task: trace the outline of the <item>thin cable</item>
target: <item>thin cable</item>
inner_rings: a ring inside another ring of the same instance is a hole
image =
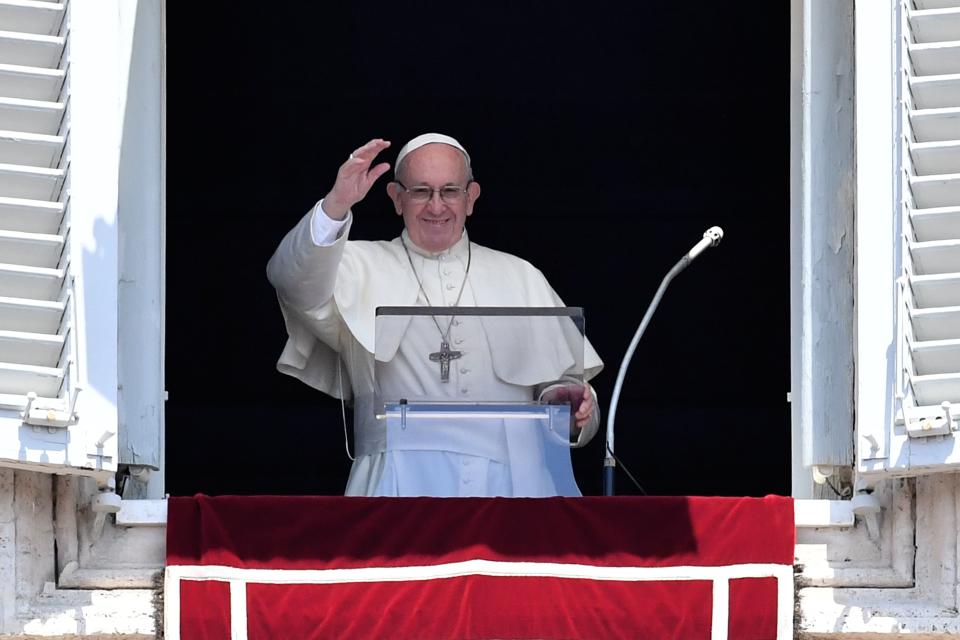
[[[825,482],[830,489],[838,496],[836,497],[845,498],[849,496],[836,488],[833,483],[831,483],[829,478],[825,478]]]
[[[635,485],[640,491],[644,495],[648,495],[644,488],[638,482],[626,466],[616,455],[613,451],[608,448],[608,451],[613,457],[629,478]]]
[[[337,362],[338,366],[338,381],[341,403],[342,420],[344,433],[344,443],[347,456],[351,461],[355,461],[355,457],[351,453],[349,446],[349,439],[347,423],[345,412],[345,403],[342,382],[342,374],[341,365],[342,359],[338,353],[338,358]]]

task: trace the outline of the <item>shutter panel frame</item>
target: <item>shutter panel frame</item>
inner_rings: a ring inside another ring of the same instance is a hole
[[[116,359],[117,291],[116,254],[116,187],[119,158],[117,105],[120,101],[116,62],[119,49],[119,21],[107,5],[29,0],[0,0],[0,139],[0,466],[94,476],[104,487],[117,470],[117,370]]]
[[[894,274],[894,369],[881,396],[860,396],[857,403],[883,401],[886,411],[884,419],[858,422],[858,473],[867,480],[888,476],[904,476],[960,470],[960,327],[960,0],[897,0],[891,49],[896,66],[893,107],[894,162],[887,178],[895,191],[890,210],[896,234],[890,249]],[[874,210],[868,223],[860,211],[861,224],[884,224],[879,210]],[[858,347],[879,349],[879,342]],[[868,189],[867,176],[857,188]],[[863,104],[864,111],[883,107]]]

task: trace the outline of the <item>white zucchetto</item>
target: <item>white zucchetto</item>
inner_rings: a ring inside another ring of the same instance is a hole
[[[431,143],[442,143],[453,147],[459,150],[465,157],[466,161],[466,165],[469,171],[471,165],[470,156],[464,147],[454,138],[443,134],[435,133],[426,133],[413,138],[402,147],[399,152],[394,167],[395,176],[406,155],[419,148]]]

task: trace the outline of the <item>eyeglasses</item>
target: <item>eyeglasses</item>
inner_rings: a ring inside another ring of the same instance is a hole
[[[425,203],[432,199],[434,192],[439,193],[441,200],[448,204],[452,204],[460,202],[465,196],[467,192],[467,188],[458,186],[449,185],[436,189],[426,186],[416,186],[408,188],[397,180],[396,182],[409,196],[412,201],[419,203]]]

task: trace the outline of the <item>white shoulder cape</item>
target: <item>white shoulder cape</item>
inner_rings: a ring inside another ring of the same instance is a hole
[[[337,268],[333,302],[348,331],[371,356],[375,353],[376,307],[412,306],[417,304],[419,288],[398,237],[392,241],[343,241],[342,257]],[[496,307],[559,307],[564,305],[540,271],[525,260],[472,243],[472,258],[469,281],[477,306]],[[568,346],[580,340],[571,334],[572,323],[557,320],[554,333],[543,331],[543,322],[535,323],[538,331],[528,327],[523,338],[539,356],[533,359],[516,357],[516,350],[497,346],[516,344],[516,323],[510,335],[504,335],[504,323],[484,322],[496,375],[505,382],[528,386],[561,378],[575,360]],[[344,400],[352,396],[348,375],[338,381],[338,353],[311,331],[303,314],[289,307],[281,294],[280,299],[289,338],[277,365],[278,369],[329,395],[339,398],[342,385]],[[405,326],[393,322],[394,335],[379,337],[378,360],[390,360],[399,346]],[[584,379],[591,379],[604,366],[593,348],[584,338]]]

